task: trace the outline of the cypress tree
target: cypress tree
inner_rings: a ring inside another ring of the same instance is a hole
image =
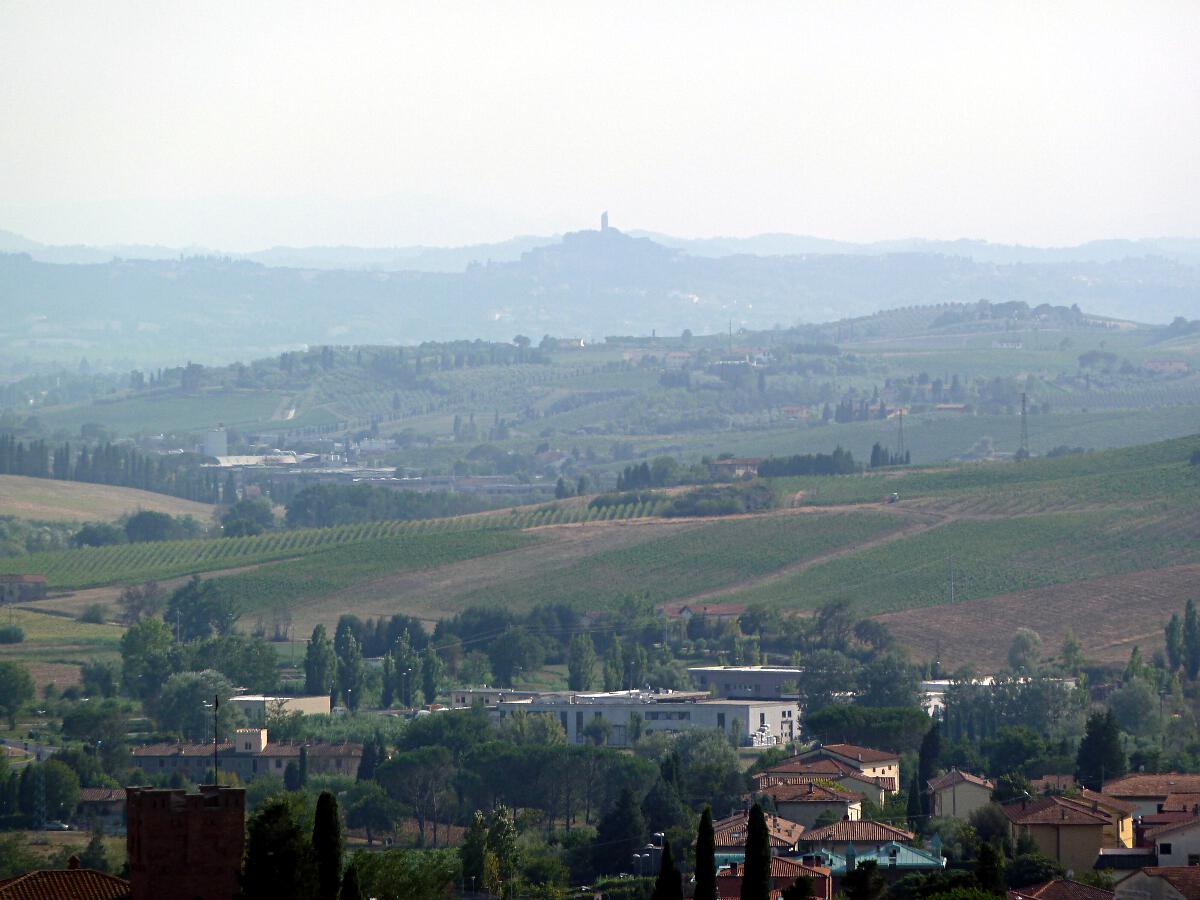
[[[748,823],[741,895],[742,900],[770,900],[770,874],[771,852],[768,829],[765,816],[760,806],[756,803],[751,807]]]
[[[705,805],[698,828],[695,852],[695,879],[694,900],[717,900],[715,873],[716,869],[715,856],[715,837],[713,828],[711,807]]]
[[[918,777],[919,785],[927,784],[934,776],[940,756],[940,726],[936,721],[926,733],[920,746],[918,764]],[[931,813],[929,794],[920,791],[920,803],[922,815],[927,816]]]
[[[1088,718],[1085,733],[1078,748],[1076,768],[1076,778],[1079,783],[1093,790],[1100,791],[1105,780],[1122,776],[1126,773],[1127,761],[1122,745],[1119,725],[1112,710],[1094,713]]]
[[[308,774],[308,755],[306,746],[301,746],[299,757],[299,787],[306,787]]]
[[[915,831],[922,820],[923,808],[918,774],[914,773],[910,785],[906,811],[909,827]]]
[[[664,840],[661,856],[660,867],[650,900],[683,900],[681,876],[673,861],[669,840]]]
[[[316,806],[312,838],[312,843],[317,872],[316,900],[337,900],[339,887],[342,879],[341,865],[342,861],[342,836],[337,801],[330,791],[321,791]]]
[[[375,750],[375,743],[368,739],[364,744],[362,757],[357,771],[356,778],[357,781],[368,781],[374,778],[376,765]]]
[[[1178,613],[1173,613],[1165,629],[1165,639],[1167,659],[1170,671],[1174,672],[1182,665],[1184,657],[1183,625]]]

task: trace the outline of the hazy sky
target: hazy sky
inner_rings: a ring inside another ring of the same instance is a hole
[[[6,2],[0,6],[0,227],[53,243],[145,242],[242,250],[277,244],[460,244],[591,227],[606,207],[614,225],[696,236],[783,231],[858,240],[916,236],[1063,245],[1101,237],[1200,235],[1200,2],[1136,2],[764,3],[570,2],[522,3]]]

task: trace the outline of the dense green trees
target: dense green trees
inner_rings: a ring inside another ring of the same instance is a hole
[[[336,668],[337,662],[332,645],[327,636],[324,625],[318,624],[314,628],[306,647],[304,663],[305,679],[305,693],[311,695],[332,694],[336,681]]]
[[[568,658],[568,689],[576,691],[591,691],[594,682],[597,659],[594,646],[590,636],[586,633],[581,633],[572,638]]]
[[[0,661],[0,714],[7,718],[10,728],[16,728],[16,714],[34,697],[34,685],[27,669],[19,663],[7,661]]]
[[[286,897],[298,900],[313,900],[317,881],[311,842],[302,825],[302,814],[298,805],[299,795],[267,799],[248,819],[245,862],[243,877],[243,892],[247,900],[262,900],[274,897]]]

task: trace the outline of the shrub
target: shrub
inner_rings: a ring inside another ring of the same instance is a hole
[[[107,621],[108,610],[105,605],[98,603],[89,604],[79,615],[79,621],[92,624],[102,624]]]
[[[23,642],[25,635],[23,630],[20,626],[14,625],[5,625],[0,627],[0,644],[15,644]]]

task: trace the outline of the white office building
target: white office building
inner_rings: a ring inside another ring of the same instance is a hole
[[[565,693],[545,694],[535,698],[504,699],[497,704],[496,715],[501,720],[520,711],[531,714],[548,714],[558,718],[570,743],[582,744],[594,739],[587,726],[598,721],[605,723],[606,744],[619,747],[631,745],[638,730],[642,736],[657,732],[678,732],[696,729],[718,730],[742,746],[773,746],[794,740],[798,730],[795,703],[782,701],[710,699],[706,693],[665,691],[657,692],[635,690],[606,693]]]

